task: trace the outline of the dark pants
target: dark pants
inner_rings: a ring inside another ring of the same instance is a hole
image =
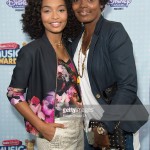
[[[125,150],[134,150],[133,145],[133,134],[127,134],[126,139],[126,144],[125,142],[126,146]],[[99,149],[95,149],[91,146],[93,145],[89,145],[87,139],[85,132],[84,135],[84,150],[101,150],[98,148]]]

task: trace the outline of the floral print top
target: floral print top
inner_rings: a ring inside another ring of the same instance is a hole
[[[59,118],[63,116],[72,114],[71,108],[77,108],[81,101],[80,102],[80,97],[78,94],[79,90],[78,92],[77,80],[76,71],[74,65],[69,58],[68,62],[64,62],[63,60],[58,59],[57,72],[57,82],[56,91],[49,91],[46,97],[41,101],[38,97],[34,96],[33,95],[32,99],[28,100],[28,103],[33,112],[41,119],[46,122],[49,123],[55,122],[55,117],[59,117]],[[25,91],[22,89],[10,87],[9,86],[7,95],[12,105],[16,105],[18,103],[25,101],[24,95]],[[30,133],[34,135],[39,136],[39,134],[37,130],[27,121],[25,121],[26,130]]]

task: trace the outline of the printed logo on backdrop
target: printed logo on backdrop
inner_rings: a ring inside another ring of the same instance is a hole
[[[106,4],[109,5],[111,7],[113,7],[115,9],[120,9],[127,8],[132,1],[133,0],[108,0],[110,1]]]
[[[27,150],[26,147],[27,146],[21,145],[19,146],[0,146],[0,150]]]
[[[7,0],[6,3],[9,7],[11,7],[17,11],[21,11],[25,9],[24,8],[27,4],[26,0]]]
[[[25,145],[22,145],[22,141],[21,141],[17,139],[12,139],[10,140],[6,140],[2,141],[2,145],[4,146],[0,146],[0,150],[34,150],[35,144],[35,140],[34,139],[30,140],[26,139],[25,141]]]
[[[11,139],[13,140],[6,140],[2,141],[2,145],[4,146],[0,146],[0,150],[25,150],[28,148],[24,145],[22,145],[22,141],[15,139]]]
[[[18,53],[20,49],[20,45],[16,43],[0,43],[0,64],[3,65],[12,65],[16,64],[16,59],[18,55]]]

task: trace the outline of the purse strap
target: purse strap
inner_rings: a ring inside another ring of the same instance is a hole
[[[121,121],[118,121],[114,129],[115,129],[119,128],[120,122]]]

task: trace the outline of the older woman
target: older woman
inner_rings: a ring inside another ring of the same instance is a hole
[[[113,146],[109,140],[108,142],[108,134],[111,135],[110,133],[114,133],[116,127],[123,131],[125,140],[122,144],[126,150],[133,150],[133,133],[139,130],[140,127],[145,124],[148,118],[148,114],[146,110],[137,96],[137,82],[136,69],[134,60],[132,43],[129,36],[121,23],[107,20],[101,14],[108,0],[72,0],[72,7],[76,17],[78,21],[83,24],[83,31],[78,38],[73,41],[72,46],[72,50],[74,61],[78,71],[80,85],[83,104],[86,109],[85,118],[86,132],[89,138],[91,134],[88,129],[92,124],[96,125],[98,127],[96,129],[92,127],[94,135],[94,142],[89,140],[89,141],[94,147],[107,148],[124,149],[117,145]],[[86,144],[85,150],[92,149],[92,145],[91,147]],[[88,111],[88,106],[93,107],[93,111]],[[105,143],[101,144],[104,139]]]

